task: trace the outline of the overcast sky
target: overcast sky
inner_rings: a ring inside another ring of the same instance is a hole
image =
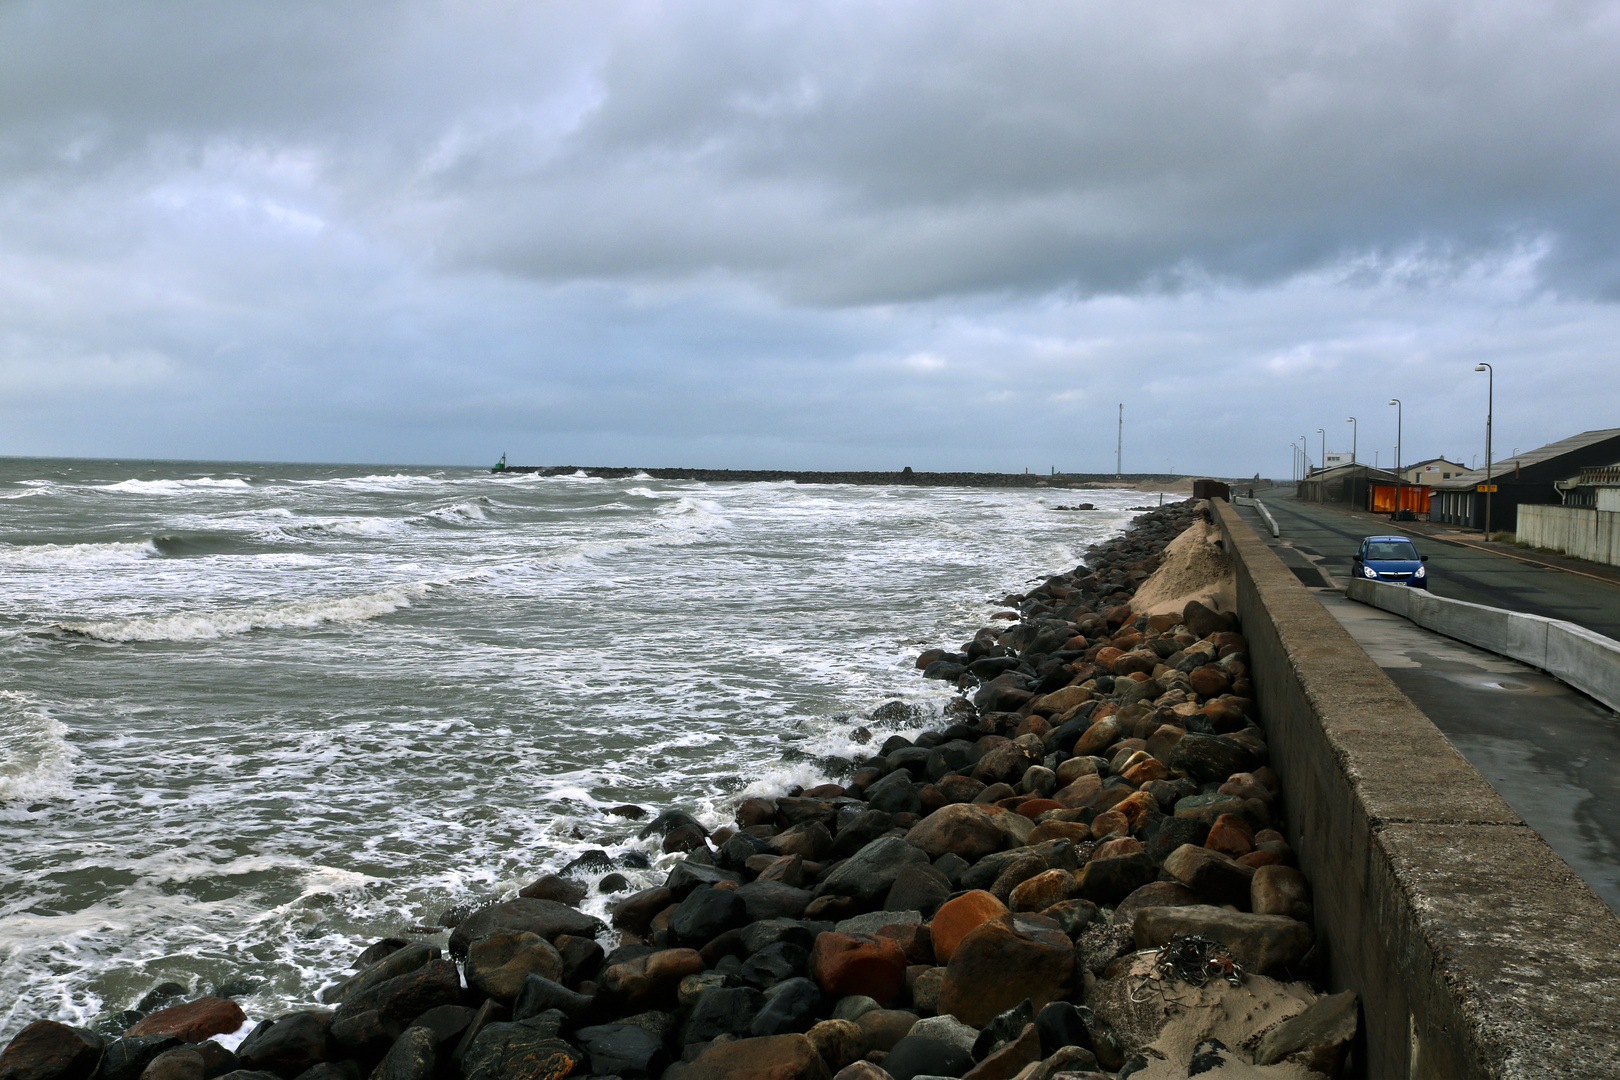
[[[1396,438],[1393,395],[1405,401],[1404,458],[1484,456],[1485,360],[1496,365],[1496,457],[1620,420],[1620,3],[1302,0],[730,2],[166,3],[0,2],[0,454],[489,464],[503,451],[519,463],[1111,471],[1117,404],[1124,402],[1126,470],[1289,475],[1291,439],[1348,450],[1356,414],[1360,456],[1387,464]]]

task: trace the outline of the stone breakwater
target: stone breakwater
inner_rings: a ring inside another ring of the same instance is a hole
[[[310,1007],[261,1022],[232,1050],[214,1039],[244,1025],[242,1010],[222,995],[165,1005],[160,994],[115,1037],[42,1019],[26,1027],[0,1055],[0,1080],[543,1080],[568,1076],[785,1080],[1164,1078],[1206,1074],[1299,1078],[1337,1073],[1356,1026],[1354,994],[1320,997],[1303,978],[1317,971],[1309,889],[1279,828],[1282,812],[1247,674],[1244,640],[1231,616],[1191,602],[1178,615],[1133,616],[1129,601],[1175,535],[1198,520],[1199,505],[1184,502],[1143,516],[1129,533],[1088,554],[1089,563],[1004,602],[1009,610],[958,650],[930,650],[917,659],[922,674],[960,687],[933,730],[880,742],[866,760],[831,763],[841,782],[739,801],[734,824],[712,831],[678,809],[656,815],[642,829],[679,858],[662,885],[618,897],[607,924],[580,910],[587,886],[563,874],[539,878],[510,900],[445,915],[446,948],[403,937],[377,941]],[[915,724],[913,709],[895,701],[872,714],[871,728]],[[626,888],[622,875],[607,874],[598,889]]]
[[[585,467],[569,466],[506,466],[495,473],[534,474],[547,477],[576,475],[613,480],[644,478],[662,480],[712,482],[757,482],[866,485],[909,485],[922,487],[975,487],[1020,488],[1081,486],[1117,488],[1151,484],[1173,484],[1189,478],[1172,474],[1080,474],[925,472],[906,469],[895,471],[841,471],[739,470],[670,468]]]

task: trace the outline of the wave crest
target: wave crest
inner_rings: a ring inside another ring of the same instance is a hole
[[[0,691],[0,802],[60,797],[68,792],[77,751],[65,740],[68,728],[37,706],[31,697],[16,691]]]
[[[131,542],[20,545],[0,544],[0,565],[20,567],[37,566],[92,566],[138,562],[162,554],[152,538],[143,541]]]
[[[365,621],[411,606],[411,601],[427,595],[434,586],[428,583],[413,583],[365,594],[294,602],[289,604],[251,606],[234,610],[137,617],[96,622],[58,623],[55,628],[68,634],[113,643],[145,641],[189,641],[210,640],[263,629],[307,629],[325,624]]]

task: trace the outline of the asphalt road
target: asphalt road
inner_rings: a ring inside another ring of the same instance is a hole
[[[1616,913],[1620,915],[1620,718],[1602,705],[1533,668],[1428,631],[1396,615],[1346,599],[1341,590],[1360,537],[1393,530],[1297,501],[1261,496],[1283,533],[1275,540],[1252,509],[1239,510],[1387,674],[1522,816]],[[1567,619],[1614,637],[1620,628],[1620,588],[1431,538],[1421,538],[1419,549],[1429,554],[1436,594]]]
[[[1435,595],[1570,621],[1611,638],[1620,639],[1620,586],[1559,570],[1526,563],[1496,553],[1406,531],[1429,560],[1430,589]],[[1261,499],[1290,543],[1321,569],[1339,578],[1340,586],[1350,571],[1351,559],[1362,537],[1378,534],[1403,534],[1399,526],[1369,515],[1353,516],[1276,493],[1261,493]]]

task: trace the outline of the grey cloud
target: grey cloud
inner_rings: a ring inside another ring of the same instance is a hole
[[[1418,2],[1108,5],[963,3],[930,4],[316,5],[13,5],[0,30],[5,159],[67,188],[110,170],[163,169],[164,149],[203,157],[219,143],[291,148],[319,163],[311,185],[379,239],[453,267],[486,267],[554,282],[580,277],[646,280],[728,271],[798,301],[832,304],[902,301],[987,290],[1100,292],[1175,287],[1189,272],[1260,284],[1360,254],[1390,259],[1417,246],[1467,259],[1545,235],[1553,285],[1605,296],[1620,286],[1613,260],[1620,152],[1612,101],[1620,97],[1620,24],[1611,5]]]

